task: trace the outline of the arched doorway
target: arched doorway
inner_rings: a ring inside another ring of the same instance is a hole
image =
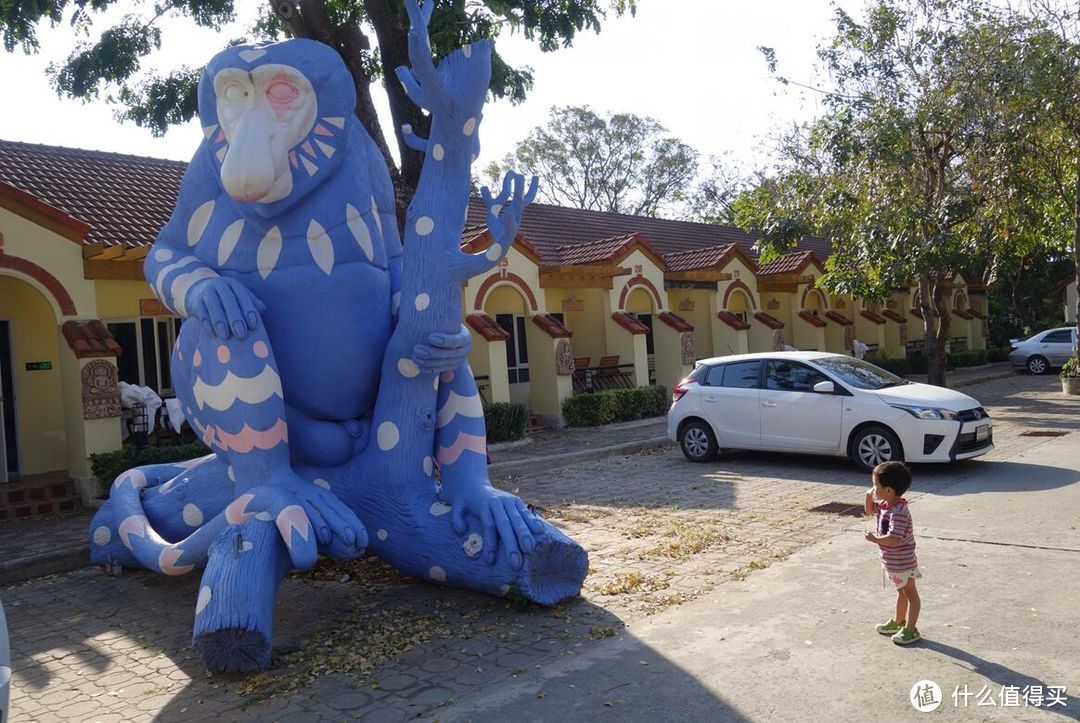
[[[825,317],[828,307],[826,299],[822,291],[812,288],[808,288],[803,295],[800,312],[793,319],[792,342],[795,347],[801,350],[825,351],[827,347],[826,337],[827,323]]]
[[[484,313],[489,316],[509,335],[505,342],[506,348],[506,368],[510,393],[510,401],[530,405],[530,377],[528,340],[530,333],[529,315],[530,309],[525,298],[515,286],[506,283],[497,285],[488,292],[484,300],[483,307]],[[491,370],[474,369],[474,373],[479,377],[485,376],[482,372]],[[482,383],[484,379],[479,379],[477,383]]]
[[[20,476],[64,469],[67,459],[66,436],[59,351],[60,338],[54,304],[35,284],[15,274],[0,274],[0,383],[2,387],[2,448],[0,452],[0,482]]]
[[[645,337],[648,371],[648,383],[651,385],[656,383],[656,370],[654,328],[654,321],[658,311],[655,307],[653,296],[643,287],[639,286],[630,291],[625,304],[626,311],[630,313],[649,329]]]

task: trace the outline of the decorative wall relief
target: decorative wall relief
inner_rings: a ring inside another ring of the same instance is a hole
[[[574,293],[571,293],[568,297],[562,300],[561,305],[562,312],[580,312],[585,310],[585,301],[582,299],[578,299]]]
[[[679,311],[693,311],[695,307],[695,301],[690,297],[685,297],[681,299],[677,307]]]
[[[681,335],[681,361],[683,365],[692,365],[696,362],[695,339],[693,332],[686,332]]]
[[[766,306],[768,310],[778,310],[781,305],[779,301],[774,297],[771,297],[768,301]]]
[[[557,341],[555,351],[556,373],[561,376],[572,375],[575,367],[573,352],[569,340],[564,338]]]
[[[121,413],[117,367],[112,363],[103,359],[90,361],[81,371],[81,388],[84,419],[97,419],[119,417]]]
[[[854,344],[853,327],[849,325],[844,327],[844,349],[848,350],[853,349]]]

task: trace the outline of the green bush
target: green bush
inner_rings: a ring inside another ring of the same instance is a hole
[[[1075,354],[1069,358],[1063,366],[1059,373],[1060,378],[1076,378],[1080,377],[1080,358]]]
[[[908,359],[904,358],[890,359],[879,359],[873,363],[878,366],[900,376],[906,376],[912,374],[912,364]]]
[[[1008,356],[1011,350],[1009,347],[1003,347],[1001,348],[991,348],[987,349],[987,361],[991,363],[998,362],[1004,362],[1008,360]]]
[[[947,365],[951,368],[968,367],[986,364],[988,356],[986,350],[969,350],[966,351],[950,353],[948,356]]]
[[[563,401],[563,414],[568,426],[595,426],[663,415],[666,411],[668,404],[668,394],[665,386],[654,386],[628,389],[617,389],[594,392],[577,393]]]
[[[98,478],[105,489],[109,489],[117,476],[125,471],[139,466],[187,460],[207,455],[211,452],[201,441],[187,444],[167,446],[149,446],[139,447],[129,444],[114,452],[91,454],[90,458],[93,474]]]
[[[525,404],[501,402],[485,405],[484,411],[487,439],[487,443],[521,440],[525,435],[525,429],[529,415],[529,411]]]

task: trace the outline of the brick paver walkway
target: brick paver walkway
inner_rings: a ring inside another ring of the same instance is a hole
[[[840,459],[736,453],[709,465],[693,465],[669,449],[503,479],[498,484],[516,490],[590,550],[592,570],[581,598],[550,610],[411,581],[373,560],[321,568],[316,576],[293,576],[282,585],[276,609],[274,668],[255,678],[207,674],[191,652],[189,638],[198,577],[168,578],[131,571],[113,579],[94,569],[36,580],[0,590],[11,628],[14,667],[12,720],[218,720],[403,720],[420,716],[438,719],[441,706],[482,686],[507,683],[556,658],[580,654],[596,639],[615,634],[650,613],[677,604],[715,586],[735,583],[797,548],[863,526],[860,520],[805,511],[826,501],[860,503],[868,480]],[[1080,400],[1061,397],[1057,379],[1017,376],[969,389],[994,415],[997,449],[984,460],[1003,460],[1040,444],[1044,438],[1021,436],[1025,431],[1058,430],[1076,434],[1080,424]],[[929,494],[979,473],[980,461],[956,465],[917,467],[915,496]]]

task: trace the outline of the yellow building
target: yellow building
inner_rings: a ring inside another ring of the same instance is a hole
[[[559,424],[562,402],[575,391],[655,384],[673,387],[700,358],[789,347],[849,353],[858,338],[879,356],[902,357],[922,331],[911,289],[898,290],[889,302],[880,306],[829,294],[816,287],[831,248],[824,238],[804,238],[795,252],[759,268],[751,236],[735,228],[534,204],[526,210],[521,230],[506,259],[496,269],[467,283],[462,291],[466,325],[474,332],[470,361],[485,400],[525,402],[537,417]],[[63,472],[77,479],[89,476],[88,455],[120,446],[120,421],[106,402],[86,402],[111,366],[114,379],[154,388],[162,397],[172,395],[168,359],[180,322],[157,302],[141,275],[142,260],[171,211],[186,164],[123,155],[0,141],[0,371],[2,375],[4,456],[0,478]],[[975,349],[984,347],[985,293],[958,277],[952,280],[954,341]],[[476,201],[470,207],[462,246],[472,252],[486,247],[485,208]],[[123,353],[110,346],[109,332]]]

